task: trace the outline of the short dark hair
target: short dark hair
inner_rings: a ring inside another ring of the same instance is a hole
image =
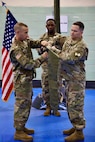
[[[14,31],[16,31],[16,30],[21,28],[19,27],[24,27],[22,26],[27,27],[29,27],[27,25],[21,22],[17,22],[14,26]]]
[[[56,23],[55,19],[51,18],[50,18],[46,20],[46,24],[48,21],[53,21],[56,25]]]
[[[84,28],[84,24],[82,22],[78,21],[76,22],[74,22],[73,25],[75,25],[79,26],[79,27],[83,32]]]

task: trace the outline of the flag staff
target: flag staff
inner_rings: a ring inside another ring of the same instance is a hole
[[[17,21],[10,11],[6,6],[6,3],[2,2],[2,7],[3,5],[6,9],[6,18],[5,25],[4,36],[2,50],[2,100],[6,102],[6,100],[7,102],[13,90],[13,79],[12,66],[9,55],[9,51],[11,46],[12,40],[12,39],[14,36],[15,35],[14,30],[14,26],[17,22]]]

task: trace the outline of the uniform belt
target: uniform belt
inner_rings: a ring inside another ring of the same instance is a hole
[[[30,70],[20,69],[20,73],[21,72],[29,76],[33,74],[33,71]]]

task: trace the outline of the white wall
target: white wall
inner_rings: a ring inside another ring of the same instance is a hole
[[[27,7],[25,6],[33,7],[31,6],[41,7],[39,6],[43,7],[41,6],[48,7],[53,7],[54,3],[54,0],[4,0],[3,3],[4,1],[7,5],[8,6],[24,6]],[[82,6],[80,7],[87,6],[95,6],[95,0],[60,0],[60,6],[63,7],[69,7]]]
[[[79,20],[83,21],[85,25],[84,38],[86,43],[87,43],[89,50],[89,55],[88,59],[86,63],[87,79],[87,81],[95,81],[95,69],[94,71],[95,65],[95,0],[60,0],[60,6],[61,4],[60,13],[61,15],[65,15],[68,16],[68,32],[66,33],[61,33],[64,35],[69,35],[69,31],[71,26],[74,21]],[[52,15],[53,11],[54,11],[53,4],[54,0],[4,0],[4,1],[9,9],[17,20],[25,23],[29,26],[29,34],[33,39],[37,39],[45,32],[46,32],[45,24],[46,16],[48,15]],[[5,20],[6,12],[5,8],[0,6],[0,61],[1,61],[2,51],[2,44],[4,33]],[[37,80],[41,79],[41,73],[42,69],[40,68],[38,69],[37,70]],[[2,72],[2,68],[1,64],[2,62],[0,62],[0,79],[1,81]],[[35,51],[33,52],[34,58],[36,58],[38,57],[38,55]],[[1,2],[0,4],[1,6]]]

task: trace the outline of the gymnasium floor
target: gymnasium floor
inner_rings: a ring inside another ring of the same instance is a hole
[[[40,110],[32,107],[31,112],[29,119],[27,123],[27,127],[29,128],[33,128],[35,130],[35,134],[32,135],[34,140],[32,141],[35,142],[64,142],[65,135],[62,134],[62,131],[65,129],[71,128],[72,127],[68,119],[68,118],[66,110],[59,110],[61,114],[61,117],[57,117],[52,115],[48,117],[45,117],[43,116],[44,110]],[[0,98],[0,142],[22,142],[20,141],[15,141],[14,138],[14,134],[15,130],[13,126],[13,120],[14,102],[14,94],[13,92],[11,96],[8,101],[9,102],[3,102]],[[86,127],[84,130],[85,139],[84,142],[95,142],[95,90],[88,89],[86,90],[85,103],[84,110],[86,121]],[[34,88],[33,90],[34,94],[33,99],[34,100],[36,96],[40,93],[41,93],[41,88]],[[1,93],[1,88],[0,90],[0,95]]]

